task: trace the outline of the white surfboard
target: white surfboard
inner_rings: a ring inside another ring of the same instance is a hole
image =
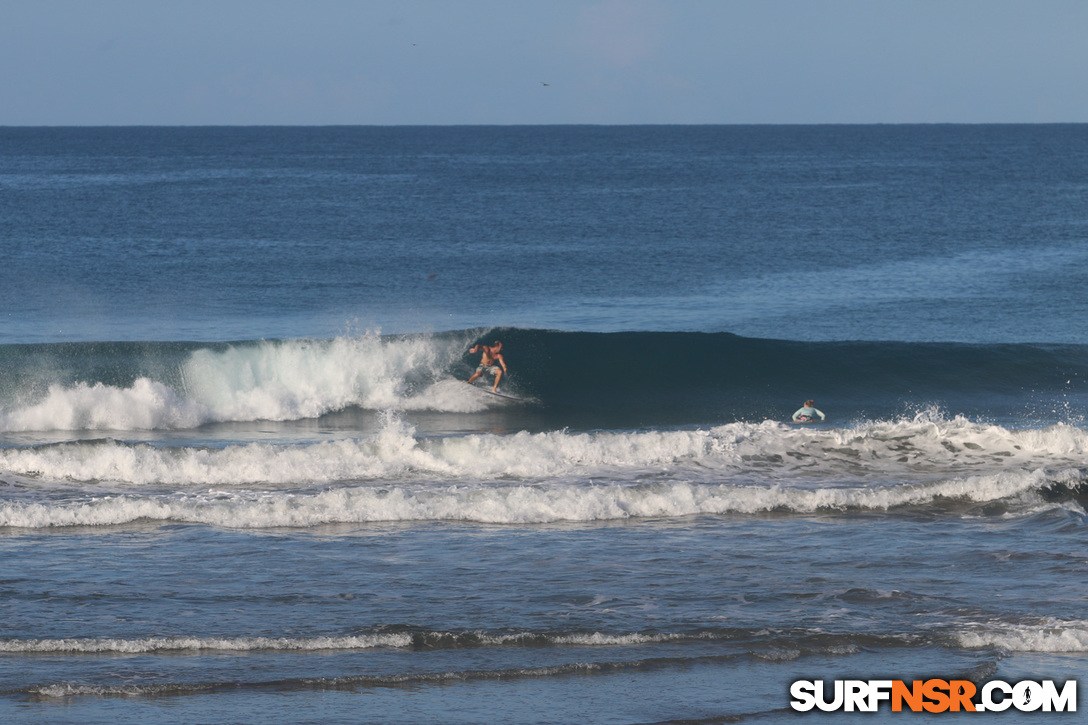
[[[496,397],[515,402],[524,403],[530,403],[532,401],[502,392],[498,392],[466,381],[462,381],[480,392]]]

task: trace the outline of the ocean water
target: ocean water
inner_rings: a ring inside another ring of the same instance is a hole
[[[1088,125],[916,126],[784,127],[0,128],[0,721],[16,723],[685,723],[843,721],[843,714],[791,711],[789,685],[797,679],[1077,679],[1088,661]],[[509,401],[464,384],[478,362],[469,347],[503,340]],[[818,425],[790,425],[789,415],[810,397],[828,417]],[[927,721],[940,716],[891,712],[869,719]],[[1003,722],[1042,719],[1006,711]]]

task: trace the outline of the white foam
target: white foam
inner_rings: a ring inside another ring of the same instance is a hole
[[[1047,622],[1036,626],[1021,625],[998,629],[991,629],[959,633],[955,637],[961,646],[969,648],[994,648],[1009,652],[1066,653],[1081,653],[1088,652],[1088,622]]]
[[[0,640],[0,653],[17,654],[113,654],[180,653],[210,651],[236,652],[281,651],[362,650],[380,648],[410,648],[414,642],[413,634],[403,632],[352,636],[282,637],[210,637],[182,636],[127,639],[107,638],[16,639]],[[721,635],[705,632],[693,634],[666,633],[648,634],[638,632],[610,634],[598,632],[541,635],[529,632],[494,634],[476,632],[467,634],[482,646],[538,646],[542,641],[549,644],[597,647],[629,646],[697,639],[718,639]],[[422,634],[424,639],[437,641],[448,640],[461,647],[464,634],[444,632],[432,632]]]
[[[442,520],[508,524],[528,524],[673,517],[701,514],[756,513],[775,511],[812,512],[823,510],[885,510],[896,506],[929,503],[937,499],[956,496],[975,502],[1000,499],[1033,490],[1044,477],[1035,471],[1018,476],[1007,474],[992,480],[956,480],[929,485],[812,489],[785,488],[780,486],[695,483],[611,484],[492,484],[353,486],[315,492],[239,491],[212,490],[201,494],[110,495],[74,501],[10,501],[0,505],[0,526],[39,527],[83,525],[113,525],[142,520],[196,523],[235,528],[308,527],[322,524]]]
[[[427,409],[445,403],[456,411],[481,409],[484,405],[467,390],[459,398],[450,394],[460,388],[446,385],[434,392],[429,385],[415,392],[407,381],[412,377],[435,378],[464,350],[459,344],[443,343],[426,336],[390,339],[370,334],[359,337],[343,337],[327,341],[294,341],[234,347],[222,351],[200,350],[193,353],[183,369],[188,396],[211,409],[216,421],[285,420],[317,417],[330,411],[355,405],[373,409]]]
[[[1055,482],[1078,486],[1085,476],[1077,467],[1087,434],[1063,425],[1040,431],[1014,431],[957,420],[940,423],[877,423],[850,431],[800,430],[775,423],[726,425],[710,430],[584,433],[556,432],[417,438],[412,427],[390,415],[380,433],[363,439],[290,446],[251,444],[218,449],[188,448],[166,449],[107,441],[0,450],[0,468],[24,482],[0,507],[0,525],[26,527],[120,524],[142,519],[243,527],[309,526],[345,522],[444,520],[502,523],[535,523],[776,511],[883,510],[950,499],[977,503],[1015,498],[1029,506],[1044,505],[1037,491]]]
[[[351,650],[381,648],[407,648],[413,642],[410,634],[397,633],[339,637],[282,638],[256,637],[228,638],[174,637],[156,637],[136,639],[93,638],[0,640],[0,653],[71,653],[82,654],[117,653],[132,654],[215,650],[242,652],[262,650],[290,651]]]
[[[370,409],[427,410],[470,412],[486,409],[488,401],[464,385],[449,379],[446,372],[464,350],[463,341],[428,337],[386,338],[371,334],[330,340],[298,340],[261,343],[195,350],[183,364],[177,388],[143,376],[126,387],[82,382],[66,385],[52,384],[42,398],[0,410],[0,430],[11,432],[66,430],[131,430],[186,429],[213,422],[308,419],[353,406]]]
[[[386,415],[380,433],[360,439],[341,439],[305,445],[248,444],[221,448],[166,448],[112,441],[79,442],[27,448],[0,449],[0,468],[10,474],[59,481],[111,482],[140,486],[285,486],[413,479],[427,481],[602,479],[627,481],[637,478],[720,480],[722,476],[777,480],[788,483],[866,480],[878,477],[928,481],[933,475],[966,474],[958,485],[965,496],[980,485],[1008,489],[1010,484],[994,476],[1002,472],[1078,466],[1088,448],[1088,432],[1061,425],[1038,431],[1014,431],[957,420],[938,425],[877,423],[851,430],[798,430],[774,423],[726,425],[707,430],[579,433],[559,431],[505,435],[485,434],[418,439],[413,428],[394,415]]]
[[[92,385],[80,383],[67,387],[51,385],[44,399],[28,406],[0,413],[0,426],[5,431],[94,430],[129,430],[197,427],[211,418],[211,412],[201,403],[181,398],[176,392],[165,385],[142,377],[126,389],[99,383]]]

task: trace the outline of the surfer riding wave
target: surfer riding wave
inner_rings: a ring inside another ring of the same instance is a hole
[[[473,383],[485,372],[494,376],[494,384],[491,392],[497,392],[500,380],[507,369],[503,356],[501,352],[503,345],[500,341],[496,341],[490,346],[479,344],[469,349],[469,354],[481,353],[481,360],[474,374],[468,379],[468,383]]]

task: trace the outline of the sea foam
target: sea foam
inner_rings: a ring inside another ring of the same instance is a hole
[[[0,468],[10,474],[52,481],[115,483],[124,486],[266,486],[277,487],[376,481],[453,481],[504,480],[543,482],[555,480],[633,480],[649,476],[657,480],[708,481],[743,478],[823,485],[829,480],[865,481],[875,476],[927,481],[934,474],[994,475],[1009,470],[1078,468],[1088,448],[1088,432],[1061,424],[1040,430],[1019,431],[964,420],[877,422],[846,429],[799,429],[773,422],[728,424],[707,429],[593,432],[550,431],[418,437],[414,427],[390,412],[377,433],[368,436],[290,445],[255,443],[218,448],[193,446],[165,447],[108,439],[0,449]]]
[[[1088,653],[1088,622],[1063,622],[1049,621],[1036,626],[1022,625],[960,633],[955,636],[961,646],[971,648],[995,648],[1009,652],[1072,653]]]
[[[314,418],[347,408],[472,412],[487,409],[489,401],[449,376],[448,369],[458,361],[467,343],[460,338],[421,336],[393,338],[372,334],[328,340],[267,341],[194,349],[182,362],[179,370],[161,380],[142,375],[126,386],[96,381],[52,382],[41,395],[20,394],[0,408],[0,432],[93,430],[112,431],[191,429],[207,423],[262,420],[279,421]]]
[[[820,511],[881,511],[900,506],[926,505],[952,498],[972,504],[1033,493],[1047,480],[1040,471],[992,479],[954,480],[926,486],[907,485],[866,488],[791,489],[778,486],[693,483],[587,484],[515,484],[355,486],[314,492],[240,491],[211,490],[200,494],[132,494],[99,496],[67,501],[11,501],[0,504],[0,526],[36,528],[59,526],[115,525],[141,521],[197,523],[229,528],[309,527],[335,523],[426,521],[457,521],[499,524],[529,524],[679,517],[702,514],[810,513]]]
[[[871,423],[849,430],[800,429],[772,422],[731,424],[704,430],[613,432],[552,432],[417,437],[412,426],[391,414],[379,432],[367,437],[296,445],[246,444],[222,448],[166,447],[107,440],[0,449],[0,469],[20,481],[0,507],[0,526],[32,527],[121,524],[138,520],[191,522],[230,527],[314,526],[331,523],[439,520],[518,524],[737,513],[887,510],[894,507],[981,503],[1015,499],[1028,508],[1051,505],[1039,494],[1049,487],[1080,491],[1085,475],[1079,464],[1088,433],[1062,425],[1039,431],[1016,431],[954,419]]]

